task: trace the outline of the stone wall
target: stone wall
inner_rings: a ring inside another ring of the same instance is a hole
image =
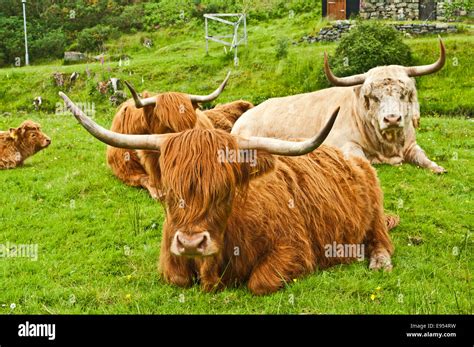
[[[419,19],[419,0],[362,0],[360,7],[360,16],[365,19],[375,18],[380,19],[407,20],[415,20]]]
[[[444,1],[439,1],[437,2],[436,13],[436,19],[440,21],[444,21],[446,20],[444,6]]]
[[[64,52],[64,61],[66,62],[75,63],[82,62],[86,60],[86,57],[84,53],[72,51],[68,51]]]
[[[449,25],[446,23],[434,23],[414,24],[410,24],[394,24],[393,26],[398,30],[403,32],[415,35],[422,34],[436,34],[453,33],[457,32],[457,27],[454,25]]]
[[[419,15],[420,0],[361,0],[360,9],[360,16],[365,19],[374,18],[381,19],[404,20],[416,20],[420,19]],[[446,0],[436,0],[436,13],[433,19],[442,21],[445,20],[444,1]]]
[[[406,34],[414,35],[435,34],[441,34],[457,32],[457,27],[454,25],[449,25],[445,23],[427,23],[421,24],[400,23],[396,24],[391,24],[396,29]],[[304,36],[299,42],[305,41],[310,43],[322,41],[334,41],[339,40],[342,34],[350,30],[352,23],[347,20],[345,21],[338,21],[327,27],[322,28],[316,36]]]

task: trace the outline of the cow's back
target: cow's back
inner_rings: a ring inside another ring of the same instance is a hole
[[[226,132],[230,132],[234,124],[239,117],[245,112],[253,107],[252,103],[242,100],[238,100],[233,102],[218,105],[212,109],[206,110],[202,112],[209,118],[215,128],[225,130]]]
[[[233,275],[243,279],[250,273],[249,264],[253,264],[273,247],[281,243],[301,251],[299,262],[302,268],[309,269],[316,267],[322,268],[342,262],[340,258],[329,258],[324,256],[324,247],[335,241],[340,244],[361,244],[374,219],[383,214],[382,195],[375,171],[366,160],[359,158],[344,159],[342,152],[335,148],[323,145],[310,155],[298,157],[278,157],[274,171],[251,182],[244,201],[235,201],[227,229],[229,250],[225,253],[232,255],[233,247],[239,247],[242,256],[232,260],[234,271]]]
[[[352,133],[351,127],[355,126],[353,119],[355,94],[352,87],[334,87],[314,92],[270,99],[247,111],[236,122],[232,130],[232,134],[237,134],[245,137],[256,136],[272,137],[285,139],[298,138],[306,138],[314,136],[326,123],[330,116],[339,105],[341,109],[332,131],[327,138],[326,143],[338,146],[338,140],[344,132]]]

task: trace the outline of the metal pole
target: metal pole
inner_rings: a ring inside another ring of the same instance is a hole
[[[208,20],[206,16],[205,19],[205,28],[206,44],[206,54],[208,54]]]
[[[28,48],[27,35],[26,16],[26,0],[22,0],[23,9],[24,27],[25,46],[25,65],[29,65],[29,59]]]
[[[238,22],[234,24],[234,31],[233,46],[231,47],[235,47],[234,56],[234,63],[237,60],[238,52],[237,53],[238,47],[238,26],[239,22]]]
[[[244,40],[246,46],[248,42],[247,41],[247,31],[246,14],[243,15],[244,19],[243,17],[244,23]]]

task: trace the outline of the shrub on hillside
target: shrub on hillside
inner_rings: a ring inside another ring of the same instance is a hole
[[[289,19],[304,13],[310,13],[321,14],[321,1],[317,0],[268,0],[255,2],[251,0],[247,1],[242,1],[242,7],[243,11],[247,12],[252,19],[262,20],[287,17]]]
[[[63,56],[66,45],[66,35],[60,30],[55,30],[48,32],[42,37],[31,42],[31,48],[32,56],[36,58],[41,58],[52,57],[59,58]]]
[[[129,33],[138,30],[143,30],[144,26],[143,24],[144,8],[143,4],[137,4],[124,7],[122,12],[117,16],[111,16],[106,20],[106,24],[117,29],[122,32]]]
[[[5,65],[14,65],[16,57],[20,57],[23,64],[24,50],[23,32],[21,29],[23,26],[22,20],[18,17],[3,17],[0,13],[0,66]]]
[[[155,30],[157,27],[170,26],[181,24],[190,19],[194,6],[194,2],[190,0],[162,0],[158,3],[146,3],[144,6],[144,11],[145,15],[144,20],[144,24],[147,30]]]
[[[445,15],[448,20],[457,20],[461,17],[465,17],[471,15],[474,10],[474,1],[470,0],[453,0],[443,4],[445,12]]]
[[[109,26],[101,25],[97,25],[97,26],[90,28],[85,29],[80,32],[77,39],[78,45],[79,50],[87,52],[94,52],[103,50],[104,43],[109,39],[117,38],[119,33],[116,29]]]
[[[330,60],[330,65],[333,72],[338,76],[347,76],[355,74],[363,73],[376,66],[389,65],[412,65],[412,57],[410,48],[402,41],[402,34],[392,27],[375,21],[359,21],[347,34],[343,35],[334,55]],[[321,71],[322,76],[321,81],[325,81],[324,72]]]
[[[288,55],[288,50],[289,42],[288,38],[284,37],[282,37],[278,39],[276,46],[276,58],[279,60],[286,58]]]

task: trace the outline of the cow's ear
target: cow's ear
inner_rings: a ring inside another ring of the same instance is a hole
[[[353,90],[357,97],[358,98],[363,97],[363,104],[366,110],[368,110],[370,106],[370,100],[367,94],[368,94],[366,89],[365,91],[363,88],[367,88],[369,87],[364,87],[364,85],[359,85],[355,87],[354,86]]]
[[[353,86],[353,90],[357,97],[359,97],[361,93],[361,91],[362,85],[358,85],[354,87]]]
[[[9,130],[9,134],[12,139],[16,140],[18,137],[18,129],[16,128],[10,128]]]

